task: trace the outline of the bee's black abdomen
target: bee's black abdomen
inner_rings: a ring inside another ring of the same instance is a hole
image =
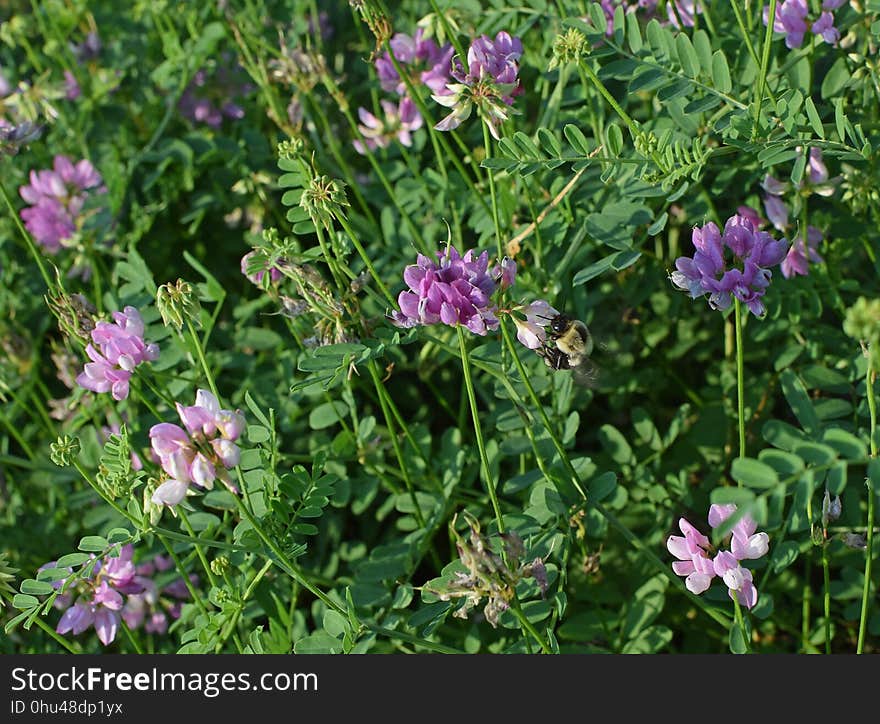
[[[569,357],[565,353],[558,349],[549,347],[544,349],[541,353],[545,360],[545,363],[551,368],[555,370],[565,370],[570,369]]]

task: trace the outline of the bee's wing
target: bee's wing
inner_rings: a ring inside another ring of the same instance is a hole
[[[596,387],[598,383],[599,373],[599,367],[588,358],[584,358],[580,364],[572,369],[572,381],[576,384],[587,387]]]

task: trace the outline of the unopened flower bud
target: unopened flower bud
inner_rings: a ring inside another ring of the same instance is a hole
[[[213,559],[210,564],[210,568],[214,574],[220,576],[224,575],[230,566],[230,559],[226,556],[222,555]]]
[[[303,150],[304,146],[303,140],[299,138],[292,138],[288,140],[280,142],[277,147],[277,154],[280,159],[293,160],[299,157]]]
[[[312,179],[308,187],[303,190],[299,206],[306,210],[315,225],[320,224],[330,231],[334,216],[343,215],[341,207],[349,205],[344,192],[345,183],[322,175]]]
[[[165,325],[174,324],[179,330],[186,319],[197,328],[201,327],[200,314],[200,305],[191,285],[182,279],[178,279],[176,283],[167,283],[159,287],[157,295],[157,306]]]
[[[80,450],[80,442],[77,437],[73,437],[66,435],[58,437],[57,441],[50,445],[50,458],[53,463],[60,467],[66,467],[72,464]]]
[[[573,28],[569,28],[564,34],[557,36],[553,43],[552,58],[548,66],[548,70],[552,70],[558,67],[563,66],[569,63],[576,62],[582,57],[589,53],[590,47],[585,36],[579,31]]]

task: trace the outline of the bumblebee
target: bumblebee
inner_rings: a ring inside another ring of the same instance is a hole
[[[565,314],[558,314],[549,321],[548,343],[538,352],[544,359],[548,367],[555,370],[572,370],[574,382],[588,385],[595,381],[599,370],[589,357],[593,349],[593,340],[587,325],[583,322]]]

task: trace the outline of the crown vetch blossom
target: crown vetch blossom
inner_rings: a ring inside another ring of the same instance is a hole
[[[657,9],[658,0],[599,0],[607,20],[606,35],[610,37],[613,33],[613,22],[616,8],[622,6],[627,14],[639,12],[646,19],[652,19]],[[682,23],[685,27],[692,27],[694,23],[693,16],[701,11],[692,0],[670,0],[666,6],[668,22],[679,28],[679,16]],[[673,8],[673,3],[678,11],[678,16]],[[660,20],[661,24],[665,25],[666,21]]]
[[[138,578],[136,569],[132,561],[133,549],[131,543],[122,546],[117,557],[105,556],[96,563],[89,578],[77,581],[74,588],[57,597],[55,603],[58,608],[67,608],[56,628],[56,632],[62,634],[70,632],[76,635],[94,626],[100,640],[106,647],[115,639],[125,600],[123,596],[141,593],[144,589],[143,582]],[[55,567],[53,562],[43,567]]]
[[[171,557],[157,555],[152,559],[136,566],[136,579],[143,587],[143,592],[129,595],[121,612],[121,616],[130,630],[134,630],[143,625],[145,632],[163,634],[167,631],[170,619],[179,619],[182,606],[181,602],[190,599],[189,591],[183,578],[178,577],[160,586],[160,575],[174,566]],[[189,579],[193,585],[198,585],[198,575],[190,574]]]
[[[144,324],[139,312],[134,307],[126,306],[123,311],[113,313],[114,324],[102,321],[97,323],[91,333],[92,342],[87,345],[86,352],[92,361],[85,364],[83,372],[77,376],[76,381],[83,388],[100,393],[111,391],[114,400],[126,399],[129,393],[129,383],[133,370],[141,363],[158,359],[159,347],[154,343],[147,344],[144,339]]]
[[[740,603],[751,609],[756,603],[759,596],[750,571],[739,564],[743,560],[753,560],[763,557],[769,551],[769,536],[764,532],[756,533],[757,523],[746,513],[733,526],[730,533],[730,550],[721,550],[711,557],[714,551],[709,540],[684,518],[679,519],[679,526],[684,536],[671,536],[667,539],[666,548],[679,560],[671,564],[676,575],[685,576],[685,585],[693,594],[700,594],[707,590],[715,576],[722,578],[732,599],[735,595]],[[714,504],[709,508],[708,521],[713,530],[719,527],[738,510],[734,504],[724,505]]]
[[[396,138],[404,146],[408,147],[412,145],[412,132],[422,127],[423,120],[414,103],[409,97],[402,97],[398,104],[382,99],[380,103],[384,112],[384,121],[380,119],[362,107],[357,110],[361,123],[357,126],[364,139],[354,140],[353,145],[358,153],[364,155],[367,149],[373,150],[378,147],[384,148],[388,147],[392,139]]]
[[[102,177],[88,160],[84,159],[74,164],[67,156],[55,155],[52,170],[30,171],[30,184],[19,187],[20,196],[31,206],[20,211],[26,227],[37,242],[50,254],[56,254],[62,247],[64,242],[72,237],[77,231],[83,206],[90,192],[105,193]]]
[[[807,276],[809,272],[809,263],[821,263],[825,260],[818,252],[818,245],[824,237],[820,230],[810,224],[807,228],[807,241],[806,245],[800,236],[796,236],[780,267],[783,275],[787,280],[797,275]]]
[[[807,241],[805,245],[801,233],[798,233],[780,267],[785,278],[790,278],[796,275],[807,275],[809,271],[809,262],[820,263],[825,260],[818,254],[818,244],[824,237],[820,230],[810,225],[807,229]],[[764,197],[764,206],[768,219],[776,229],[786,233],[790,231],[789,208],[781,197],[789,191],[790,185],[767,174],[761,184],[766,193]],[[811,147],[808,153],[806,175],[798,185],[797,190],[802,193],[813,193],[823,196],[833,195],[836,179],[831,179],[819,148]],[[798,146],[797,151],[803,154],[803,148]]]
[[[756,230],[749,218],[735,215],[726,222],[723,232],[712,222],[693,230],[692,239],[696,251],[693,258],[682,256],[675,261],[676,269],[669,277],[674,286],[688,293],[694,299],[708,295],[710,308],[721,310],[729,309],[734,297],[744,303],[752,313],[761,318],[766,310],[761,299],[770,283],[772,274],[769,268],[781,262],[787,250],[787,242],[775,240],[766,232]]]
[[[544,300],[536,300],[528,305],[515,308],[525,316],[524,321],[511,313],[511,317],[517,329],[517,340],[527,348],[535,350],[543,348],[546,344],[547,332],[547,324],[560,313]]]
[[[423,29],[419,27],[413,37],[399,32],[388,41],[395,58],[402,67],[412,66],[416,69],[425,68],[419,72],[419,80],[434,92],[441,92],[450,78],[451,62],[454,51],[451,42],[439,47],[433,39],[425,38]],[[383,90],[401,95],[406,95],[406,85],[397,72],[392,61],[391,55],[387,51],[377,59],[374,64]]]
[[[435,130],[446,131],[453,130],[469,117],[475,106],[495,139],[500,140],[500,126],[507,118],[515,97],[524,92],[518,77],[519,69],[517,63],[523,52],[522,41],[501,30],[493,40],[484,35],[471,42],[467,57],[467,70],[458,59],[453,60],[452,79],[457,82],[446,83],[445,87],[432,95],[434,100],[444,106],[453,109],[451,113],[435,125]]]
[[[242,412],[221,409],[217,398],[208,390],[199,389],[193,406],[183,406],[177,403],[177,410],[184,427],[169,423],[160,423],[153,426],[149,433],[152,449],[169,479],[158,486],[151,498],[153,503],[175,506],[185,498],[191,482],[205,489],[212,489],[216,479],[223,481],[232,492],[237,492],[227,471],[237,465],[240,459],[240,449],[235,443],[244,428],[245,422]]]
[[[392,312],[390,319],[397,326],[405,328],[442,323],[452,326],[463,325],[475,334],[482,335],[498,328],[497,307],[491,300],[498,281],[503,287],[513,281],[514,267],[509,263],[503,262],[490,271],[488,255],[485,251],[477,257],[475,250],[468,250],[463,256],[450,244],[445,251],[437,251],[438,263],[423,255],[418,255],[417,264],[406,266],[403,277],[410,290],[403,290],[397,299],[401,310]]]
[[[834,25],[834,17],[832,12],[844,4],[845,0],[825,0],[821,7],[822,12],[811,23],[808,16],[810,11],[806,0],[785,0],[777,8],[774,24],[774,32],[786,33],[786,46],[791,49],[798,48],[803,44],[804,38],[808,30],[820,37],[828,44],[836,45],[840,38],[840,32]],[[764,25],[768,24],[769,16],[769,7],[764,5],[763,16]]]
[[[213,128],[219,128],[225,118],[232,120],[240,120],[246,113],[238,101],[253,90],[253,85],[246,81],[240,67],[229,53],[223,53],[216,69],[211,74],[205,69],[198,70],[181,96],[178,105],[179,112],[191,121],[205,124]]]

